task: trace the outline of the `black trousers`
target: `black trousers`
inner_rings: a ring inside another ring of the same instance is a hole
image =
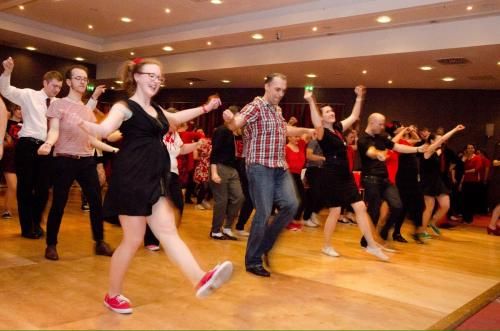
[[[462,187],[463,193],[463,220],[467,223],[473,223],[473,216],[478,213],[478,206],[480,205],[480,201],[479,201],[481,193],[481,183],[477,182],[464,182]]]
[[[424,196],[418,181],[409,179],[397,179],[397,182],[396,182],[402,203],[402,210],[394,226],[393,238],[396,235],[401,234],[401,229],[406,215],[411,220],[416,228],[422,226],[422,215],[425,208]]]
[[[374,225],[377,225],[380,214],[380,209],[383,199],[388,203],[390,211],[389,217],[385,225],[380,234],[383,239],[387,239],[389,229],[394,225],[399,218],[403,208],[400,196],[397,188],[389,182],[387,178],[368,176],[364,176],[362,180],[363,186],[365,190],[365,194],[364,198],[367,205],[367,211]],[[361,242],[361,246],[366,247],[367,245],[366,239],[362,237]]]
[[[322,196],[321,173],[322,169],[317,167],[310,167],[306,169],[305,177],[308,183],[309,188],[305,189],[304,204],[304,208],[303,219],[308,221],[311,217],[312,213],[320,213],[322,206]]]
[[[184,206],[184,200],[182,192],[181,186],[178,175],[174,173],[170,173],[169,190],[169,198],[177,209],[178,209],[181,217],[182,217]],[[144,239],[144,246],[151,245],[159,245],[159,241],[154,235],[152,231],[148,225],[147,225],[145,234]]]
[[[76,179],[88,201],[90,208],[90,215],[91,227],[93,238],[96,242],[103,240],[102,200],[101,191],[96,166],[95,158],[91,156],[76,159],[65,157],[56,157],[53,159],[54,171],[57,176],[54,176],[53,199],[47,222],[47,237],[46,239],[47,245],[56,245],[59,231],[66,204],[73,181]]]
[[[237,160],[237,168],[243,194],[245,199],[239,213],[238,221],[235,227],[235,229],[240,231],[244,229],[245,225],[249,219],[254,208],[254,206],[250,195],[249,188],[248,180],[246,172],[246,166],[244,157]]]
[[[16,146],[15,158],[17,181],[17,193],[18,209],[21,231],[22,235],[28,235],[41,231],[40,225],[43,212],[47,204],[48,196],[52,173],[51,168],[52,156],[41,156],[37,154],[37,150],[44,142],[36,139],[21,137]]]

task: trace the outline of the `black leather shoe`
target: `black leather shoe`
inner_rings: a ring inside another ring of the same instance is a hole
[[[215,233],[210,232],[210,238],[217,240],[226,240],[227,238],[224,234],[220,233],[222,234],[220,236],[215,234]]]
[[[24,238],[31,239],[40,239],[41,237],[33,232],[29,232],[27,233],[23,233],[20,235]]]
[[[400,234],[395,234],[397,235],[393,235],[393,240],[399,242],[404,243],[408,243],[408,241]]]
[[[95,254],[98,255],[107,256],[111,256],[113,255],[113,251],[109,245],[105,242],[104,241],[100,241],[96,243],[95,248]]]
[[[266,270],[263,266],[259,265],[259,266],[248,267],[247,266],[246,271],[251,273],[257,276],[264,277],[270,277],[270,272]]]
[[[55,245],[49,245],[46,247],[45,254],[45,258],[51,260],[58,260],[59,258]]]

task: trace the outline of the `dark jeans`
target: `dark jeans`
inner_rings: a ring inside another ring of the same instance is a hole
[[[247,179],[245,160],[244,158],[239,158],[237,162],[237,168],[244,197],[244,201],[239,214],[238,221],[235,227],[237,231],[238,230],[243,230],[254,208],[254,206],[250,194],[249,190],[248,177]]]
[[[304,209],[305,191],[303,183],[300,174],[291,173],[292,177],[294,181],[297,194],[297,197],[299,201],[299,205],[297,209],[297,212],[295,213],[294,220],[301,220]]]
[[[221,183],[218,184],[210,180],[209,184],[213,194],[214,200],[214,204],[211,233],[215,233],[220,232],[224,222],[224,228],[231,228],[244,200],[243,194],[238,173],[235,168],[221,164],[217,164],[217,172],[221,179]]]
[[[400,196],[402,203],[402,209],[400,214],[394,226],[393,238],[396,235],[401,234],[401,228],[403,224],[404,220],[406,216],[411,220],[416,228],[422,226],[422,215],[425,208],[424,196],[419,183],[415,181],[414,183],[408,184],[408,181],[404,180],[397,180],[397,185]]]
[[[308,221],[311,217],[312,213],[319,213],[322,207],[322,203],[321,202],[322,198],[321,185],[321,173],[322,169],[317,167],[310,167],[306,169],[305,177],[307,181],[309,188],[305,189],[304,208],[303,219]]]
[[[209,184],[208,182],[205,182],[197,184],[197,192],[196,196],[197,204],[203,204],[201,203],[205,200],[208,201],[209,199],[210,191]]]
[[[98,242],[103,240],[102,200],[101,191],[96,166],[95,158],[91,156],[76,159],[65,157],[55,157],[53,160],[54,170],[57,176],[54,176],[53,199],[47,222],[47,237],[46,239],[47,245],[56,245],[58,233],[71,187],[74,180],[78,182],[82,190],[88,201],[90,208],[90,217],[93,239]]]
[[[181,186],[178,175],[174,173],[170,173],[169,190],[169,198],[172,202],[174,206],[178,209],[181,217],[182,217],[184,205],[184,198],[182,192]],[[144,246],[151,245],[159,245],[159,241],[154,235],[148,224],[147,224],[144,240]]]
[[[380,234],[383,239],[387,239],[388,233],[391,227],[395,225],[402,211],[402,204],[398,190],[395,186],[391,184],[387,178],[368,176],[364,176],[362,180],[363,186],[365,190],[365,194],[364,198],[367,205],[367,211],[374,225],[377,225],[380,214],[380,209],[383,199],[387,202],[390,210],[390,214],[388,219]],[[367,243],[364,237],[361,238],[361,246],[366,247]]]
[[[249,182],[250,193],[256,209],[251,228],[246,250],[245,263],[246,267],[258,266],[262,265],[262,255],[267,253],[271,250],[279,235],[292,219],[298,207],[298,203],[292,178],[288,171],[282,168],[271,168],[258,164],[250,164],[247,168],[247,174]],[[278,205],[279,211],[272,222],[268,222],[274,202]]]
[[[51,181],[51,166],[52,156],[41,156],[37,154],[37,150],[43,143],[43,141],[39,141],[29,138],[20,138],[16,146],[15,158],[17,181],[17,193],[18,209],[21,231],[22,235],[28,235],[41,231],[40,225],[43,212],[46,206],[48,198],[48,194]]]

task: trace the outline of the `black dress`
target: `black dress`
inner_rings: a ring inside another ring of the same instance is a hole
[[[170,171],[170,160],[168,152],[162,140],[163,136],[168,132],[169,126],[167,119],[158,105],[152,104],[157,114],[157,119],[151,116],[137,103],[129,99],[127,104],[132,113],[131,118],[123,122],[119,129],[123,136],[121,148],[113,163],[110,184],[104,202],[104,216],[107,218],[119,215],[140,216],[148,216],[152,214],[152,207],[162,195],[166,197]]]
[[[443,181],[441,176],[440,167],[440,158],[435,152],[432,156],[427,159],[426,160],[422,153],[422,156],[420,164],[421,172],[421,180],[422,190],[424,195],[436,197],[444,194],[449,195],[450,191]]]
[[[336,122],[333,126],[334,132],[326,128],[324,130],[324,134],[322,140],[317,140],[320,146],[326,159],[323,168],[322,192],[324,196],[323,201],[325,207],[330,208],[346,206],[362,200],[357,187],[352,173],[349,169],[349,164],[347,154],[347,146],[342,134],[343,128],[341,122]]]

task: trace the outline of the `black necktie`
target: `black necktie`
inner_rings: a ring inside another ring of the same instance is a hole
[[[51,99],[49,98],[47,98],[46,101],[47,110],[49,108],[51,101]]]

